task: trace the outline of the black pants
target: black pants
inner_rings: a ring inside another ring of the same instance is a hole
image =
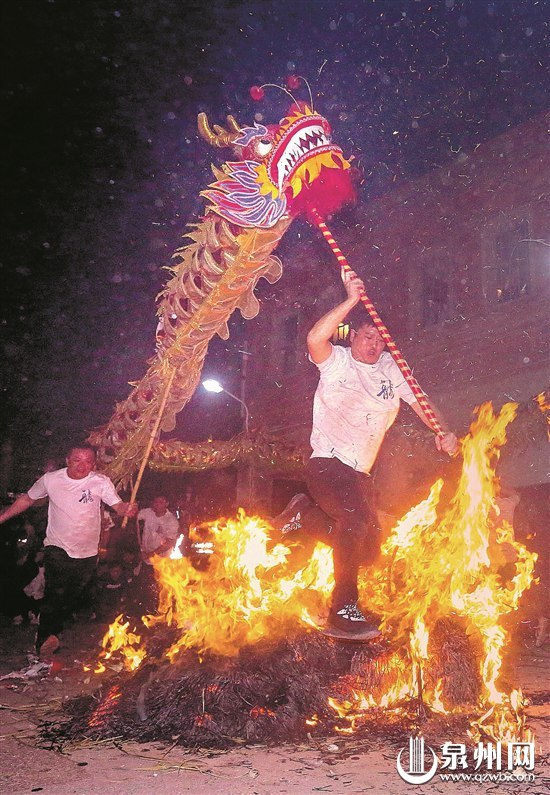
[[[310,458],[306,466],[306,480],[310,494],[318,506],[306,512],[304,519],[304,531],[332,547],[333,553],[335,585],[332,597],[332,611],[336,612],[345,605],[356,602],[358,597],[357,583],[359,567],[374,562],[379,550],[380,532],[372,507],[372,481],[370,475],[355,470],[335,458]]]
[[[96,556],[80,559],[72,558],[61,548],[54,546],[46,546],[44,551],[45,581],[45,589],[44,596],[40,610],[40,618],[36,644],[38,649],[43,641],[50,635],[58,635],[62,630],[66,619],[80,606],[82,598],[94,575],[96,564]]]
[[[138,578],[139,588],[139,593],[136,601],[140,611],[140,615],[147,614],[155,614],[158,606],[159,588],[155,576],[154,566],[142,560],[140,573]]]

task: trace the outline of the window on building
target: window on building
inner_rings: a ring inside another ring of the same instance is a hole
[[[424,272],[422,286],[422,322],[424,327],[435,325],[441,323],[449,318],[450,294],[449,280],[444,275]]]
[[[495,243],[496,266],[495,297],[498,302],[504,302],[516,299],[528,294],[530,281],[529,252],[528,240],[529,232],[527,221],[520,221],[499,233],[496,238]]]
[[[348,339],[350,331],[350,323],[340,323],[337,329],[332,338],[332,343],[344,342]]]

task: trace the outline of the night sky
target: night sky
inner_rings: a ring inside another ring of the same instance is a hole
[[[292,0],[187,2],[183,0],[13,0],[2,4],[2,107],[4,120],[2,150],[3,237],[2,268],[2,443],[11,438],[16,451],[16,468],[23,479],[49,455],[61,453],[66,442],[110,418],[115,401],[128,396],[127,381],[140,379],[154,350],[155,297],[166,277],[164,270],[188,222],[196,220],[203,205],[198,195],[209,179],[209,163],[217,157],[196,134],[196,114],[204,109],[212,121],[221,123],[228,111],[247,124],[259,113],[269,123],[284,115],[289,102],[282,92],[268,91],[265,102],[252,102],[249,87],[266,81],[282,84],[289,73],[303,75],[310,81],[316,108],[331,120],[336,141],[361,169],[360,203],[390,190],[394,185],[452,160],[482,142],[548,108],[549,0]],[[182,421],[181,433],[197,439],[216,432],[214,410],[206,406],[200,428]],[[235,367],[237,341],[213,346],[214,360],[228,352],[227,367]]]

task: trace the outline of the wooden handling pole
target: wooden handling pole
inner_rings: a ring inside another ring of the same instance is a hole
[[[173,367],[172,371],[168,379],[156,419],[152,429],[137,477],[132,489],[130,500],[130,505],[135,502],[137,493],[140,486],[144,471],[148,461],[152,447],[157,435],[175,375],[176,371]],[[128,516],[124,516],[121,526],[123,530],[128,522]]]

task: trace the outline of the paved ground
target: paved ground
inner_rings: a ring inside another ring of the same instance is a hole
[[[402,781],[396,771],[397,748],[389,742],[364,738],[328,737],[300,746],[245,747],[227,752],[191,752],[179,747],[169,748],[158,743],[81,744],[62,751],[38,747],[37,728],[42,722],[55,719],[64,700],[76,694],[91,691],[93,685],[82,669],[82,659],[92,659],[102,628],[91,624],[65,634],[65,646],[47,676],[35,679],[11,678],[0,679],[0,792],[16,793],[42,792],[46,795],[128,795],[198,793],[217,795],[266,795],[319,793],[389,793],[395,795],[455,792],[465,795],[484,792],[538,795],[549,791],[550,771],[542,756],[549,751],[550,703],[550,640],[539,650],[527,637],[519,643],[508,675],[533,697],[535,704],[528,709],[529,721],[537,737],[536,779],[532,785],[516,781],[505,783],[451,783],[442,781],[436,776],[429,784],[413,786]],[[27,666],[25,653],[32,645],[31,629],[4,624],[0,629],[0,676]]]

